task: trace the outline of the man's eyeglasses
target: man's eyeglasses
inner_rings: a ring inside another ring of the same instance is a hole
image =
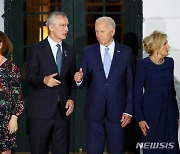
[[[63,28],[68,27],[66,28],[70,28],[70,25],[68,24],[60,24],[59,26]]]

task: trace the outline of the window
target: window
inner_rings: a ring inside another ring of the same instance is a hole
[[[108,16],[112,17],[115,21],[116,25],[116,32],[115,36],[114,36],[117,41],[122,42],[123,40],[123,3],[124,5],[123,0],[86,0],[85,5],[85,13],[86,21],[85,25],[86,29],[86,45],[89,45],[94,43],[97,42],[95,34],[94,24],[96,19],[99,17],[104,16]]]
[[[42,40],[47,37],[48,33],[48,31],[45,23],[47,19],[49,12],[55,11],[56,10],[60,10],[61,4],[59,0],[28,0],[24,2],[24,34],[26,38],[25,39],[25,46],[28,46],[38,42]]]
[[[59,11],[61,6],[61,1],[59,0],[26,0],[24,3],[24,44],[24,61],[25,65],[26,63],[28,48],[34,44],[42,40],[48,36],[48,30],[46,26],[46,21],[49,13],[53,11]],[[26,65],[23,66],[25,66],[24,71],[24,73],[26,69]],[[24,76],[25,78],[25,75]]]

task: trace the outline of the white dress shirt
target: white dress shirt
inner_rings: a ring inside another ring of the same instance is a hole
[[[56,56],[58,48],[56,45],[59,44],[61,47],[61,53],[63,51],[62,48],[62,41],[58,43],[57,43],[51,39],[52,38],[48,36],[48,38],[47,38],[51,48],[55,61],[56,63]]]
[[[112,61],[114,53],[115,45],[114,39],[111,44],[107,47],[101,44],[100,45],[100,50],[102,62],[104,63],[104,60],[105,48],[109,48],[108,52],[110,55],[111,61]]]

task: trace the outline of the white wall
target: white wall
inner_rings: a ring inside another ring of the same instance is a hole
[[[4,31],[4,19],[1,17],[4,13],[4,0],[0,0],[0,31]]]
[[[168,40],[171,47],[170,50],[169,56],[174,58],[175,64],[175,83],[177,98],[179,106],[179,110],[180,108],[180,67],[179,69],[180,63],[180,14],[180,10],[179,8],[180,4],[180,0],[143,0],[143,16],[144,20],[143,25],[143,38],[151,33],[155,30],[158,30],[164,32],[168,35]],[[180,133],[179,135],[179,142],[180,140]]]
[[[155,30],[163,31],[163,32],[167,33],[170,46],[171,46],[169,56],[173,57],[175,61],[175,82],[176,84],[177,98],[180,106],[180,69],[177,67],[180,66],[180,17],[180,11],[179,7],[180,5],[180,1],[178,0],[143,0],[143,15],[144,19],[143,26],[143,37],[147,36]]]

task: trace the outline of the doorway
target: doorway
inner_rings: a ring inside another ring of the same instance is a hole
[[[26,60],[29,48],[36,43],[47,37],[48,33],[45,23],[49,12],[57,10],[60,11],[64,11],[68,15],[70,26],[71,24],[66,42],[72,45],[76,51],[77,59],[77,66],[78,66],[83,48],[86,46],[97,42],[96,40],[94,28],[94,23],[97,18],[101,16],[110,16],[116,21],[116,29],[115,40],[126,45],[130,46],[133,50],[135,60],[141,58],[142,17],[142,0],[78,0],[5,0],[5,31],[13,42],[14,48],[13,54],[11,56],[20,69],[23,78],[21,79],[25,100],[27,100],[28,94],[28,85],[26,81]],[[71,118],[71,152],[86,151],[85,130],[85,124],[83,114],[85,96],[86,90],[82,89],[77,92],[76,108]],[[19,120],[20,125],[17,140],[18,147],[15,151],[24,152],[29,152],[28,124],[28,120],[23,113],[23,116]],[[126,138],[125,151],[134,151],[134,144],[137,140],[136,131],[136,127],[133,123],[127,129],[128,132]]]

